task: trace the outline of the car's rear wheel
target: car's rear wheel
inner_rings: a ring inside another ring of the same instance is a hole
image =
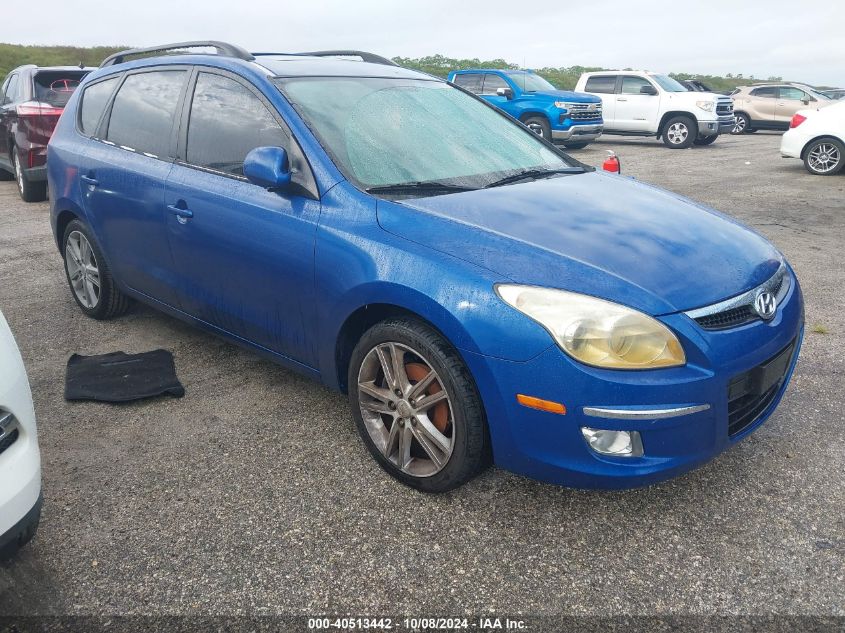
[[[671,119],[665,124],[663,131],[662,138],[665,145],[673,149],[684,149],[690,147],[696,139],[697,131],[695,121],[689,117],[683,116],[679,116]]]
[[[749,128],[750,121],[748,117],[743,113],[736,113],[734,117],[734,125],[731,131],[731,134],[738,135],[747,132],[752,131]]]
[[[551,141],[551,127],[548,120],[544,117],[533,116],[523,119],[523,124],[538,135],[547,140]]]
[[[370,452],[383,469],[403,483],[425,492],[443,492],[464,484],[487,464],[489,451],[484,411],[474,383],[460,356],[443,337],[427,325],[413,319],[390,319],[374,326],[364,334],[353,351],[348,374],[349,400],[359,433]]]
[[[47,196],[47,183],[43,181],[38,182],[34,182],[29,179],[23,169],[17,152],[13,147],[12,154],[12,159],[15,172],[15,178],[17,182],[20,195],[25,202],[40,202],[45,200]]]
[[[806,169],[811,173],[817,175],[833,175],[839,173],[845,166],[845,145],[840,141],[830,137],[817,139],[809,144],[804,151],[804,161]]]
[[[717,134],[709,136],[703,137],[699,137],[695,139],[694,144],[698,146],[704,146],[712,144],[718,137],[720,135]]]
[[[85,224],[78,220],[74,220],[67,226],[62,243],[66,275],[73,297],[80,308],[87,316],[101,320],[110,319],[125,312],[129,305],[129,300],[117,287],[102,253]]]

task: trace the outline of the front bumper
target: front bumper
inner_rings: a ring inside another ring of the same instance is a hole
[[[587,142],[597,139],[601,136],[603,129],[603,124],[573,124],[566,129],[552,129],[552,141],[558,141]]]
[[[701,137],[707,137],[724,133],[729,133],[732,131],[735,122],[733,116],[721,116],[716,120],[698,120],[698,135]]]
[[[803,330],[803,300],[795,276],[792,286],[771,322],[758,321],[728,330],[706,331],[683,313],[660,317],[679,337],[687,353],[687,366],[675,368],[629,372],[597,369],[578,364],[553,345],[528,362],[515,362],[467,353],[466,357],[485,403],[496,465],[532,478],[577,488],[630,488],[658,482],[694,468],[741,440],[764,422],[775,409],[787,387],[798,356]],[[749,424],[733,434],[729,432],[729,394],[736,377],[756,368],[792,344],[796,344],[776,394]],[[640,432],[644,453],[638,457],[615,457],[598,454],[587,445],[581,427]],[[516,393],[563,403],[566,407],[565,416],[526,408],[516,402]]]
[[[31,540],[37,531],[40,522],[41,512],[43,501],[43,496],[39,493],[36,502],[24,516],[14,525],[4,533],[0,535],[0,560],[6,559],[12,555],[22,546]]]

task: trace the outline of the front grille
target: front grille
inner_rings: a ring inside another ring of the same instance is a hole
[[[16,428],[13,430],[0,441],[0,454],[1,454],[14,444],[17,440],[19,435],[19,430]]]
[[[775,296],[779,306],[786,297],[790,284],[790,279],[787,275],[786,267],[782,264],[777,272],[768,280],[759,286],[739,296],[714,305],[686,312],[686,314],[692,318],[703,328],[707,330],[721,330],[735,327],[756,321],[761,318],[754,307],[754,302],[757,294],[763,290],[770,292]]]
[[[589,111],[585,112],[571,112],[570,116],[574,121],[593,120],[599,120],[603,117],[601,111]]]
[[[792,363],[796,345],[794,339],[787,347],[763,363],[733,378],[728,385],[728,433],[731,437],[739,433],[757,421],[776,397],[784,381],[787,372]]]
[[[728,115],[733,115],[733,103],[731,99],[726,101],[717,101],[716,111],[717,115],[723,116]]]

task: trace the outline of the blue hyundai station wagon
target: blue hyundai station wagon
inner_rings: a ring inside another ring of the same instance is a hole
[[[405,484],[430,492],[446,491],[465,482],[490,463],[527,476],[573,487],[618,488],[645,485],[688,471],[744,438],[772,414],[787,386],[801,346],[804,304],[797,279],[781,253],[758,234],[718,213],[670,192],[584,166],[470,92],[367,52],[252,53],[222,42],[192,42],[115,54],[87,77],[71,98],[49,145],[48,164],[52,226],[73,298],[86,315],[98,319],[117,317],[136,299],[236,342],[348,394],[351,411],[365,445],[386,471]]]

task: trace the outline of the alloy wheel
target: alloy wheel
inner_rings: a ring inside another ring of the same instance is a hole
[[[13,160],[16,180],[21,194],[22,196],[24,193],[24,178],[22,169],[19,158],[16,151],[13,150]]]
[[[68,236],[65,248],[65,259],[68,277],[75,296],[82,306],[88,309],[94,309],[99,302],[101,290],[100,272],[96,258],[90,243],[83,233],[79,231],[72,231]]]
[[[677,121],[669,127],[667,134],[669,141],[673,144],[681,144],[686,140],[689,135],[689,131],[686,125]]]
[[[734,134],[741,134],[745,129],[746,125],[746,121],[744,117],[734,117],[735,121],[734,122],[734,126],[732,132]]]
[[[544,137],[544,133],[542,124],[530,122],[527,125],[528,128],[540,137]]]
[[[827,173],[833,170],[838,166],[841,159],[841,155],[839,149],[834,144],[824,142],[818,144],[811,149],[807,157],[808,163],[813,170],[821,174]]]
[[[451,457],[455,443],[455,429],[452,404],[438,373],[422,354],[408,346],[393,341],[377,345],[366,354],[358,373],[358,402],[365,426],[374,444],[384,457],[403,472],[415,477],[429,477],[443,469]]]

